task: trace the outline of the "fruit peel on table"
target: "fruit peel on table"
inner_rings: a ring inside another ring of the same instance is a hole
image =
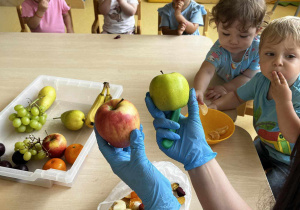
[[[182,74],[175,72],[172,73],[159,75],[153,78],[150,84],[149,90],[150,96],[153,102],[158,109],[162,111],[174,111],[185,106],[187,104],[189,97],[189,86],[188,82]]]

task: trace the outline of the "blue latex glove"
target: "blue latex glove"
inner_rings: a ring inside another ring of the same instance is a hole
[[[155,118],[153,123],[156,130],[157,143],[160,149],[167,155],[171,158],[180,162],[184,164],[184,167],[187,171],[200,166],[204,164],[209,161],[215,157],[217,153],[214,153],[206,141],[204,131],[200,120],[198,103],[196,97],[195,90],[191,88],[188,104],[188,110],[189,116],[185,117],[181,114],[178,123],[167,119],[171,113],[169,112],[163,112],[158,109],[154,104],[148,91],[145,99],[147,107],[151,115]],[[165,149],[162,145],[162,140],[166,138],[172,140],[174,140],[174,144],[169,149]],[[170,129],[175,129],[176,133],[168,130]]]
[[[110,145],[100,136],[94,126],[94,130],[96,136],[99,149],[110,165],[114,173],[121,179],[133,190],[134,190],[141,199],[146,209],[161,210],[175,210],[180,208],[181,206],[173,194],[169,180],[160,173],[156,168],[148,159],[145,154],[144,137],[142,130],[142,124],[140,130],[136,129],[131,132],[130,139],[130,147],[124,148],[116,148]]]

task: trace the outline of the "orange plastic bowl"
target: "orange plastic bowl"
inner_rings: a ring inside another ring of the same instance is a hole
[[[233,120],[226,114],[223,112],[213,109],[208,108],[208,114],[204,115],[203,115],[201,111],[199,112],[202,125],[204,130],[205,136],[208,136],[208,132],[209,133],[216,130],[216,129],[221,128],[227,125],[229,126],[228,130],[223,134],[221,135],[219,140],[207,140],[207,143],[210,145],[216,144],[225,140],[229,138],[234,133],[235,127]]]

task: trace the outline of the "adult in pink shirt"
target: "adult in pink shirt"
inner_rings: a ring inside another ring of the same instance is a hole
[[[22,17],[24,18],[25,22],[28,26],[32,32],[55,33],[65,33],[65,25],[66,27],[67,33],[74,33],[70,15],[69,14],[70,7],[66,4],[65,0],[25,0],[22,4]]]

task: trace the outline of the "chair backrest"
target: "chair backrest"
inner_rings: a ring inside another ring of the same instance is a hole
[[[16,8],[20,24],[21,28],[21,32],[31,32],[30,29],[25,22],[22,16],[22,7],[23,6],[20,5],[16,6]],[[73,31],[74,29],[73,21],[72,17],[71,8],[68,12],[70,16],[71,20],[71,23],[73,27]]]
[[[203,15],[203,20],[204,24],[203,26],[199,26],[199,27],[203,27],[203,31],[202,35],[204,36],[208,36],[208,29],[209,21],[210,11],[207,9],[205,9],[207,13],[206,15]],[[162,35],[162,30],[160,26],[159,28],[161,21],[161,17],[158,12],[158,35]]]
[[[21,32],[30,32],[28,26],[27,28],[23,18],[22,17],[22,9],[21,5],[17,5],[19,6],[16,6],[16,8],[20,24],[21,28]]]
[[[236,111],[237,109],[237,115],[240,116],[244,116],[245,114],[253,116],[253,100],[249,100],[251,101],[247,101],[238,107],[237,107]]]
[[[100,15],[104,16],[103,15],[99,13],[99,4],[98,0],[93,0],[94,7],[94,11],[95,19],[92,25],[91,32],[94,33],[101,33],[101,31],[102,25],[100,25],[99,16]],[[141,34],[141,0],[138,0],[139,5],[138,3],[137,9],[135,15],[135,20],[136,18],[135,25],[135,33],[137,34]]]

